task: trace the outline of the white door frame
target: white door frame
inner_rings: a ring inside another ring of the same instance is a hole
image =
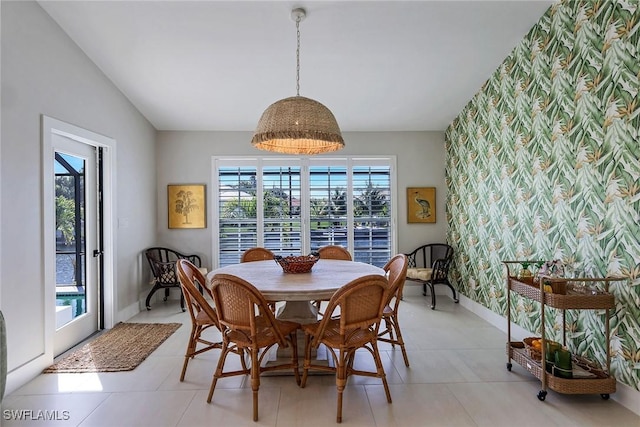
[[[114,217],[116,210],[114,193],[115,183],[116,140],[53,118],[43,115],[42,119],[43,161],[43,249],[44,275],[43,279],[44,315],[45,358],[52,360],[54,356],[53,343],[55,328],[55,286],[48,282],[55,278],[55,216],[54,209],[47,208],[55,205],[55,196],[54,173],[53,169],[55,152],[52,140],[53,133],[79,142],[103,149],[103,192],[102,196],[103,212],[103,251],[104,274],[103,289],[104,311],[104,326],[107,330],[113,327],[116,316],[115,258],[116,259],[115,247]]]

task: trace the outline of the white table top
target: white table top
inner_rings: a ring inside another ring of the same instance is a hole
[[[239,277],[252,284],[270,301],[306,301],[320,299],[329,299],[339,288],[360,277],[373,274],[385,275],[384,269],[368,264],[359,262],[338,260],[320,259],[314,266],[310,273],[294,274],[284,273],[281,267],[273,260],[240,263],[220,268],[209,272],[206,277],[209,284],[213,276],[218,273],[230,274]]]

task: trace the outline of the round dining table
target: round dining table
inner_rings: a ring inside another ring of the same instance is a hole
[[[329,300],[334,293],[343,286],[356,279],[368,275],[385,275],[385,271],[381,268],[366,263],[351,261],[327,259],[320,259],[313,267],[310,273],[285,273],[280,265],[273,260],[247,262],[226,266],[210,271],[206,276],[209,287],[214,275],[219,273],[230,274],[241,278],[255,286],[269,302],[287,302],[278,312],[278,318],[304,323],[310,323],[317,320],[317,313],[311,301],[322,300]]]

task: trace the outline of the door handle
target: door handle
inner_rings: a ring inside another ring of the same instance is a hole
[[[93,257],[97,257],[103,255],[103,251],[97,249],[93,251]]]

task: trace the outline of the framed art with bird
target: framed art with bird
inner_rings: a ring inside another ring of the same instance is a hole
[[[436,187],[407,187],[407,207],[408,223],[436,223]]]

